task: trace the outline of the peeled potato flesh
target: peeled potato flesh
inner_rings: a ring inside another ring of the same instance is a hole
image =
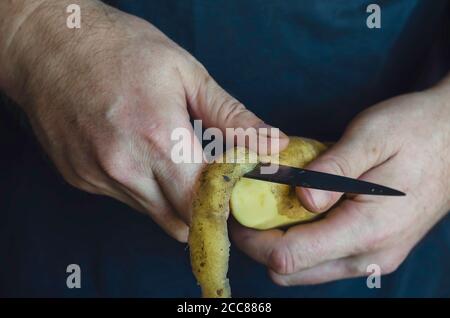
[[[235,185],[233,189],[230,202],[232,214],[238,222],[247,227],[262,230],[284,226],[304,221],[310,220],[317,215],[303,208],[295,193],[295,188],[291,186],[246,178],[241,178]],[[296,137],[291,137],[289,146],[279,154],[279,159],[267,157],[259,160],[275,162],[285,165],[302,168],[314,159],[325,149],[324,145],[316,141],[308,139]]]
[[[302,207],[295,194],[294,187],[244,178],[242,176],[255,168],[258,162],[248,160],[251,153],[244,148],[234,148],[225,153],[224,158],[231,154],[234,158],[241,158],[243,163],[215,163],[207,165],[198,180],[192,208],[192,220],[188,240],[192,269],[195,276],[202,289],[202,297],[219,298],[231,297],[230,285],[227,278],[230,242],[228,237],[227,224],[231,203],[233,216],[243,225],[257,229],[268,229],[311,219],[315,216]],[[270,162],[297,167],[302,167],[315,158],[326,147],[317,141],[291,136],[289,146],[277,156],[259,156],[258,160],[262,162]]]

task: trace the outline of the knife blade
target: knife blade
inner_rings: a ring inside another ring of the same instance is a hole
[[[295,186],[337,192],[359,194],[389,196],[405,196],[406,194],[400,191],[381,185],[360,180],[316,171],[282,165],[278,165],[277,172],[269,174],[265,173],[261,173],[261,168],[271,164],[258,164],[253,170],[244,175],[244,177],[254,179],[277,183],[285,184]]]

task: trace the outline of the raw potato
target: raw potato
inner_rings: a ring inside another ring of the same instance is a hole
[[[262,230],[284,226],[312,219],[317,215],[310,212],[301,205],[296,195],[294,187],[252,179],[242,178],[236,184],[233,189],[230,202],[231,206],[231,212],[238,222],[247,227]],[[303,167],[319,155],[326,147],[322,144],[313,140],[296,137],[291,137],[289,146],[279,155],[279,163],[284,165],[298,167]],[[271,162],[277,161],[272,159]]]
[[[225,156],[232,155],[242,159],[244,163],[214,163],[207,166],[200,176],[193,203],[193,213],[189,236],[190,255],[193,272],[202,289],[202,296],[209,298],[224,298],[231,297],[230,285],[227,278],[230,242],[228,238],[227,223],[229,213],[230,197],[234,209],[233,213],[238,220],[245,225],[256,228],[269,228],[288,224],[312,218],[313,214],[301,207],[293,189],[289,186],[277,185],[271,183],[240,178],[246,173],[253,169],[258,163],[248,160],[250,155],[249,151],[243,148],[235,148],[227,152]],[[321,143],[311,140],[291,136],[289,146],[279,156],[279,163],[292,166],[301,167],[316,157],[325,147]],[[263,162],[278,162],[276,158],[264,156],[257,159]]]

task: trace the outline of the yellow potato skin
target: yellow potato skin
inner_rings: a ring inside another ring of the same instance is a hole
[[[225,153],[223,158],[231,155],[243,159],[244,163],[223,163],[215,163],[207,165],[198,180],[192,207],[192,218],[188,240],[192,269],[195,276],[202,289],[202,296],[208,298],[226,298],[231,297],[230,285],[227,278],[230,242],[228,237],[227,224],[232,193],[236,196],[239,192],[248,198],[252,198],[252,193],[233,190],[241,182],[262,182],[270,191],[277,216],[268,224],[261,228],[269,228],[284,225],[302,220],[311,219],[314,215],[303,208],[299,202],[292,187],[254,180],[240,179],[244,174],[254,169],[258,162],[271,162],[298,167],[302,167],[315,158],[326,147],[317,141],[291,136],[289,146],[277,156],[259,156],[257,161],[249,161],[249,151],[244,148],[234,148]],[[241,223],[246,211],[239,209],[235,201],[233,213]],[[263,190],[261,201],[268,194]],[[246,218],[250,220],[254,218]]]
[[[284,226],[313,219],[316,215],[310,212],[303,207],[297,197],[294,187],[280,184],[245,178],[241,178],[236,184],[233,189],[230,202],[231,206],[231,212],[238,222],[247,227],[262,230]],[[300,168],[305,166],[327,148],[323,144],[317,141],[309,139],[291,136],[289,146],[279,154],[279,158],[273,157],[260,157],[259,160],[268,162],[267,161]]]
[[[206,298],[227,298],[231,297],[230,285],[226,276],[228,270],[229,250],[230,245],[227,228],[227,221],[229,214],[229,201],[233,187],[242,175],[250,171],[256,166],[257,162],[237,164],[233,163],[214,163],[206,166],[200,177],[193,203],[193,213],[188,242],[190,249],[190,255],[193,272],[202,289],[202,296]],[[248,151],[243,148],[236,148],[229,151],[240,157],[248,158]]]

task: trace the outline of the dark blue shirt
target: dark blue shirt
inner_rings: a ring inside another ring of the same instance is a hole
[[[430,70],[429,64],[432,45],[437,41],[441,31],[445,30],[448,44],[448,30],[443,22],[448,20],[448,2],[444,0],[403,0],[375,1],[381,6],[381,29],[369,29],[366,24],[368,5],[375,2],[370,0],[191,0],[139,1],[112,0],[110,2],[120,8],[150,21],[166,34],[194,55],[223,87],[243,102],[246,106],[271,123],[284,129],[291,135],[310,136],[325,140],[335,140],[350,120],[363,109],[386,98],[422,87]]]
[[[163,0],[110,0],[111,4],[150,21],[201,61],[220,84],[266,121],[281,128],[291,135],[309,136],[324,140],[336,140],[350,120],[363,109],[386,98],[430,85],[448,70],[448,6],[445,0],[422,1],[416,0],[376,1],[381,7],[381,29],[369,29],[366,25],[366,6],[374,1],[326,0]],[[113,200],[84,193],[65,184],[44,158],[33,140],[19,131],[0,125],[15,135],[20,148],[14,158],[11,153],[1,158],[2,167],[8,167],[2,183],[9,199],[0,203],[0,296],[136,296],[141,297],[200,296],[199,289],[191,272],[186,246],[171,239],[148,218]],[[382,289],[368,289],[364,277],[314,286],[283,288],[274,285],[267,276],[265,268],[244,255],[233,245],[231,249],[230,278],[234,296],[302,297],[389,296],[450,296],[450,218],[445,218],[415,249],[395,273],[382,278]],[[82,272],[82,289],[66,288],[66,266],[73,263],[80,264]],[[2,146],[15,147],[2,137]]]

